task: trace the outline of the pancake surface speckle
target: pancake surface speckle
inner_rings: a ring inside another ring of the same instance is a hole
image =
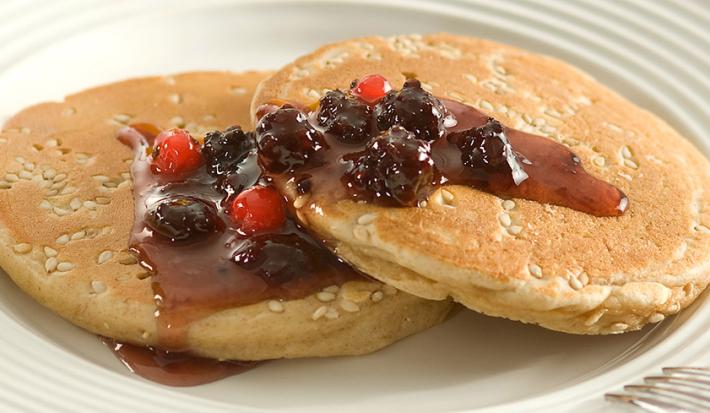
[[[150,277],[128,251],[128,241],[134,218],[134,207],[129,169],[133,158],[132,150],[117,141],[117,131],[129,123],[148,122],[163,128],[183,127],[196,136],[236,124],[249,125],[249,104],[256,86],[268,73],[203,72],[172,76],[135,79],[99,87],[67,97],[63,103],[43,103],[26,109],[9,120],[0,136],[0,265],[24,291],[63,317],[92,332],[136,344],[157,345],[155,307]],[[188,345],[196,354],[217,358],[251,360],[292,357],[346,355],[368,353],[442,321],[452,304],[424,300],[375,282],[359,282],[343,284],[329,303],[318,300],[315,294],[303,299],[283,302],[272,301],[221,311],[193,324],[188,333]]]
[[[329,89],[348,90],[351,81],[376,72],[386,77],[398,89],[408,75],[415,75],[432,94],[474,106],[513,128],[554,139],[577,153],[587,171],[625,191],[631,203],[627,212],[619,218],[599,218],[569,209],[519,199],[507,200],[463,186],[446,186],[433,194],[424,208],[386,208],[346,200],[336,201],[317,193],[298,211],[305,224],[325,238],[332,240],[341,256],[370,275],[410,293],[432,299],[443,299],[449,296],[475,310],[571,333],[602,334],[630,331],[660,321],[690,304],[710,282],[710,164],[695,147],[659,118],[639,108],[580,71],[560,61],[485,40],[442,34],[421,36],[367,37],[326,45],[288,65],[260,85],[252,104],[252,115],[259,104],[276,99],[312,104]]]

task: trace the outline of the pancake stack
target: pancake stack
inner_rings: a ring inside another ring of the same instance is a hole
[[[274,181],[300,226],[364,276],[293,300],[274,299],[217,311],[189,324],[185,348],[195,355],[219,359],[255,360],[365,354],[443,321],[455,301],[472,310],[573,334],[612,334],[636,330],[680,311],[692,303],[710,282],[710,165],[697,149],[659,118],[637,107],[578,70],[558,60],[484,40],[445,34],[357,38],[327,45],[273,72],[205,72],[128,80],[70,95],[62,103],[43,103],[21,111],[6,123],[0,137],[0,265],[24,291],[56,313],[90,332],[140,346],[164,346],[157,324],[153,270],[129,251],[129,240],[135,217],[133,152],[116,138],[129,125],[150,124],[162,130],[180,127],[202,142],[207,133],[239,124],[245,131],[258,127],[264,105],[290,104],[308,113],[329,90],[350,90],[352,81],[373,73],[385,76],[395,88],[414,77],[430,95],[476,108],[506,126],[549,139],[571,150],[589,174],[618,188],[628,197],[628,208],[618,216],[599,217],[578,210],[522,198],[503,197],[465,185],[443,184],[417,205],[401,207],[353,199],[336,199],[315,187],[305,198],[292,183]]]

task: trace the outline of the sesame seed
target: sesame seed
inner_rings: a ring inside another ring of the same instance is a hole
[[[54,249],[48,246],[45,246],[43,249],[46,256],[49,257],[53,257],[57,256],[57,251]]]
[[[657,323],[662,321],[665,319],[665,315],[661,313],[655,313],[651,315],[648,320],[651,323]]]
[[[66,234],[64,234],[57,238],[56,243],[60,245],[62,245],[67,244],[70,240],[69,236]]]
[[[382,300],[384,297],[384,295],[382,291],[374,291],[371,296],[371,300],[374,302],[378,302]]]
[[[339,312],[334,308],[329,308],[325,314],[325,317],[328,319],[335,319],[339,318]]]
[[[31,162],[27,162],[23,164],[24,168],[24,169],[30,172],[34,171],[35,167],[35,164]]]
[[[353,230],[353,234],[355,238],[361,241],[368,241],[369,239],[369,235],[370,235],[366,227],[365,226],[357,225],[359,226],[355,226]]]
[[[3,180],[0,180],[0,189],[10,189],[12,185],[8,182]]]
[[[15,182],[19,181],[19,177],[15,174],[11,174],[9,173],[5,175],[5,180],[9,182]]]
[[[66,186],[66,181],[60,181],[52,184],[50,188],[53,189],[58,190]]]
[[[32,173],[26,170],[20,170],[18,174],[19,178],[27,180],[31,180],[33,176]]]
[[[509,214],[507,213],[503,213],[499,215],[499,220],[502,225],[506,227],[510,226],[512,224],[512,220]]]
[[[634,169],[638,169],[638,165],[633,161],[629,159],[625,159],[624,161],[624,165],[630,168]]]
[[[450,203],[454,201],[454,195],[450,192],[448,190],[442,189],[441,192],[442,197],[444,201],[446,201],[447,204],[452,204]]]
[[[593,158],[593,163],[598,166],[601,167],[605,166],[605,158],[601,156],[597,156]]]
[[[389,285],[384,285],[382,289],[383,292],[388,295],[395,295],[398,291],[396,288]]]
[[[64,195],[72,193],[76,191],[76,189],[75,187],[67,186],[67,187],[61,190],[60,193],[62,195]]]
[[[15,158],[16,162],[20,163],[18,164],[23,164],[27,161],[22,157],[19,156]]]
[[[336,285],[332,285],[323,289],[324,292],[334,293],[334,294],[338,292],[340,288],[340,287]]]
[[[282,303],[276,300],[271,300],[268,302],[268,306],[269,310],[275,313],[281,313],[284,311],[284,307]]]
[[[626,323],[622,323],[620,322],[618,323],[614,323],[611,327],[612,330],[617,332],[624,331],[629,327]]]
[[[605,307],[596,311],[584,321],[585,326],[590,326],[597,323],[604,315],[608,311]]]
[[[322,306],[317,309],[317,311],[316,309],[312,315],[312,319],[315,321],[319,319],[324,316],[327,311],[327,307],[325,306]]]
[[[58,142],[56,139],[51,139],[47,140],[46,143],[45,143],[47,147],[57,147],[59,143]]]
[[[104,251],[99,254],[99,255],[97,259],[97,262],[99,265],[104,263],[110,260],[113,256],[113,252],[109,251]]]
[[[182,97],[181,95],[176,93],[177,94],[171,94],[168,96],[168,100],[173,103],[176,104],[178,104],[182,102]]]
[[[56,171],[53,169],[48,169],[44,171],[42,175],[45,179],[49,180],[55,177],[56,175]]]
[[[110,178],[104,175],[94,175],[93,178],[95,180],[98,182],[102,183],[105,182],[110,181]]]
[[[98,294],[102,293],[106,291],[107,291],[107,287],[105,283],[101,281],[95,280],[91,281],[91,286],[95,293]]]
[[[576,276],[571,276],[569,280],[569,284],[571,288],[575,290],[579,290],[583,288],[583,286],[582,284]]]
[[[86,235],[86,231],[84,230],[80,231],[79,231],[71,235],[71,239],[72,241],[84,239]]]
[[[53,211],[56,215],[60,216],[64,216],[70,213],[69,212],[69,211],[65,209],[57,207],[53,207]]]
[[[231,88],[230,89],[231,93],[238,95],[243,95],[247,93],[247,92],[246,88],[242,87],[233,87]]]
[[[15,245],[14,245],[13,249],[16,253],[20,254],[24,254],[29,253],[32,249],[32,245],[31,245],[27,243],[20,243]]]
[[[102,197],[97,197],[94,201],[98,204],[105,205],[110,203],[110,198]]]
[[[351,301],[347,300],[344,300],[340,302],[340,307],[344,310],[348,312],[352,313],[356,312],[360,310],[360,307],[355,303]]]
[[[537,278],[541,278],[542,276],[542,271],[541,267],[535,264],[529,264],[528,267],[528,269],[531,275],[535,276]]]
[[[513,235],[517,235],[521,233],[524,227],[515,225],[516,226],[512,226],[508,227],[508,232]]]
[[[107,181],[102,183],[103,186],[109,188],[115,188],[117,187],[117,183],[112,181]]]
[[[63,174],[58,174],[53,177],[53,181],[55,182],[59,182],[62,181],[67,178],[67,174],[61,173]]]
[[[77,209],[81,208],[82,204],[81,200],[78,198],[73,198],[70,202],[69,206],[74,210],[79,210]]]
[[[631,152],[629,147],[625,146],[621,148],[621,153],[624,158],[631,158],[632,156]]]
[[[184,120],[183,118],[179,116],[175,116],[170,120],[171,124],[175,125],[176,126],[184,125]]]
[[[130,265],[137,264],[138,262],[136,258],[132,255],[130,255],[119,259],[119,261],[118,262],[123,265]]]
[[[88,209],[92,210],[96,209],[97,205],[96,202],[92,201],[84,201],[83,206]]]
[[[58,264],[58,260],[54,257],[49,257],[45,262],[45,269],[47,273],[50,273],[56,269]]]
[[[71,270],[75,267],[74,264],[67,262],[61,262],[56,267],[58,271],[63,272],[67,272]]]
[[[485,100],[482,100],[480,103],[480,107],[483,109],[490,111],[493,111],[494,109],[493,105],[489,102]]]
[[[130,122],[131,118],[131,116],[126,114],[116,114],[115,116],[114,114],[113,120],[119,123],[123,124],[127,124]]]
[[[583,285],[588,285],[589,283],[589,277],[585,272],[581,272],[577,277],[582,284]]]
[[[377,218],[376,214],[368,213],[370,214],[365,214],[359,217],[357,221],[358,224],[363,225],[367,225],[373,222]]]
[[[333,294],[334,293],[321,291],[316,294],[317,299],[320,301],[325,302],[329,302],[334,300],[336,296]]]
[[[141,336],[142,336],[143,339],[148,339],[150,337],[150,333],[146,331],[144,331]]]
[[[516,204],[514,201],[510,200],[504,200],[502,203],[502,207],[506,210],[511,210],[515,208]]]

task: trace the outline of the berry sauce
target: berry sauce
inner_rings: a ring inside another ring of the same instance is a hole
[[[361,99],[351,91],[358,90],[358,81],[353,82],[350,94],[338,90],[327,92],[313,111],[304,106],[279,102],[266,103],[257,110],[256,138],[259,148],[259,161],[275,182],[283,183],[290,180],[298,183],[299,192],[325,194],[333,200],[349,199],[393,207],[417,207],[440,185],[465,185],[505,198],[519,198],[566,207],[599,217],[621,216],[628,207],[628,197],[616,187],[587,173],[576,155],[566,147],[550,139],[509,128],[475,108],[450,100],[437,98],[424,90],[416,79],[408,79],[401,90],[383,91],[377,101]],[[300,123],[286,128],[279,122],[286,110],[292,118],[299,112]],[[275,141],[285,143],[278,152],[268,145]],[[279,131],[265,136],[261,130]],[[268,151],[260,150],[266,144]]]
[[[194,356],[184,352],[171,352],[152,347],[143,347],[118,342],[112,339],[102,337],[101,339],[106,346],[110,348],[130,371],[146,379],[166,385],[178,387],[193,386],[199,384],[205,384],[247,371],[258,366],[262,362],[226,360],[222,361]]]
[[[134,371],[146,378],[166,384],[191,385],[206,383],[220,377],[244,370],[242,362],[218,362],[190,356],[187,335],[191,324],[219,311],[269,300],[290,300],[302,298],[331,285],[338,285],[363,277],[330,252],[322,242],[313,238],[289,215],[282,196],[274,189],[258,164],[253,138],[236,127],[208,134],[202,150],[201,168],[193,169],[194,161],[189,164],[189,173],[182,171],[166,174],[151,168],[157,159],[153,146],[159,132],[153,125],[137,124],[120,131],[119,140],[133,148],[135,156],[131,169],[134,184],[135,222],[130,238],[130,249],[139,259],[140,264],[149,271],[157,309],[156,314],[159,350],[118,343],[110,345],[119,358]]]

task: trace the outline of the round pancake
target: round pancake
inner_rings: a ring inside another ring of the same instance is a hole
[[[327,196],[314,195],[298,213],[309,227],[327,239],[332,239],[339,255],[368,274],[409,293],[431,299],[451,297],[474,310],[570,333],[599,334],[627,332],[661,320],[690,304],[708,284],[710,259],[710,170],[707,158],[662,120],[637,107],[578,70],[558,60],[485,40],[444,34],[422,36],[367,37],[326,45],[286,66],[260,85],[252,104],[252,115],[258,105],[275,98],[311,104],[330,89],[347,90],[351,81],[371,73],[383,74],[396,89],[413,73],[433,95],[463,102],[490,114],[508,126],[553,139],[577,153],[588,172],[622,189],[630,199],[630,209],[619,218],[600,218],[565,208],[519,199],[508,201],[465,186],[448,186],[434,192],[424,208],[386,208],[349,201],[332,202]]]
[[[207,72],[130,80],[95,88],[67,97],[63,103],[44,103],[24,110],[8,121],[0,137],[0,265],[24,291],[58,314],[93,333],[140,345],[157,345],[154,299],[150,277],[127,251],[134,217],[134,206],[129,169],[133,156],[131,149],[117,141],[117,130],[132,122],[149,122],[163,128],[184,127],[196,135],[235,124],[249,125],[249,103],[255,87],[268,73],[249,72],[244,74]],[[343,284],[334,300],[322,303],[315,295],[287,302],[264,302],[219,312],[191,325],[186,341],[194,353],[214,358],[252,360],[314,356],[352,355],[370,352],[442,321],[452,304],[420,299],[374,281]]]

